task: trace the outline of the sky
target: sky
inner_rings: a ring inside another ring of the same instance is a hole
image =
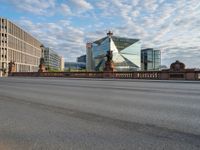
[[[43,43],[46,47],[50,47],[65,58],[65,61],[69,62],[76,61],[77,57],[86,53],[86,49],[85,46],[87,42],[91,42],[106,36],[106,33],[110,30],[117,36],[131,38],[140,39],[142,43],[142,48],[153,48],[161,50],[162,58],[162,65],[169,65],[176,60],[179,60],[185,63],[188,68],[200,68],[200,0],[0,0],[0,16],[8,19],[24,29]]]

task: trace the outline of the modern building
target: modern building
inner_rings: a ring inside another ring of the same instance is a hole
[[[86,62],[86,55],[81,55],[83,56],[77,57],[77,62],[87,63]]]
[[[106,37],[104,37],[96,41],[89,43],[86,44],[86,54],[87,52],[86,61],[87,71],[103,71],[105,64],[107,51],[109,51],[109,50],[113,52],[113,58],[114,66],[116,71],[135,71],[140,69],[141,61],[141,43],[139,39],[124,38],[124,37],[113,36],[113,33],[109,32]]]
[[[86,68],[86,64],[81,62],[65,62],[65,70],[68,71],[82,70],[85,70]]]
[[[65,66],[65,60],[61,55],[61,68],[60,66],[62,72],[63,70],[64,72]]]
[[[92,43],[87,43],[86,46],[86,70],[89,71],[93,71],[94,69],[93,70],[94,66],[93,51],[92,47]]]
[[[8,65],[11,61],[15,62],[16,66],[16,71],[19,72],[27,72],[38,71],[38,67],[40,62],[41,54],[42,56],[41,47],[41,42],[40,42],[35,38],[18,26],[10,21],[4,18],[0,18],[0,76],[6,76],[8,71]]]
[[[160,70],[161,62],[161,51],[159,50],[155,50],[152,48],[145,48],[147,49],[142,49],[141,54],[141,70],[144,71]]]
[[[44,59],[45,65],[48,71],[49,70],[61,70],[61,68],[62,64],[60,63],[64,63],[62,61],[62,57],[58,55],[58,53],[47,47],[45,47],[44,50]]]
[[[86,68],[86,55],[81,55],[83,56],[77,57],[77,64],[78,68],[76,69],[81,70],[85,70]]]

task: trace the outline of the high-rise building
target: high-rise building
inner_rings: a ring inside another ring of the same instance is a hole
[[[45,47],[44,50],[44,59],[45,65],[48,71],[49,70],[61,70],[61,65],[62,59],[61,61],[62,57],[58,55],[58,53],[49,48]]]
[[[86,46],[86,70],[89,71],[93,71],[94,66],[94,62],[92,61],[94,61],[93,56],[92,43],[87,43]]]
[[[41,51],[41,42],[40,42],[35,38],[18,26],[10,21],[4,18],[0,18],[0,76],[6,76],[8,71],[8,63],[12,61],[13,62],[15,62],[16,70],[18,72],[27,72],[38,71],[38,68],[42,52]]]
[[[152,48],[148,48],[146,49],[142,49],[141,54],[141,70],[145,71],[160,70],[161,62],[161,51],[159,50],[155,50]]]
[[[139,39],[124,38],[122,37],[115,36],[110,32],[109,32],[106,37],[100,39],[96,41],[89,43],[86,44],[86,53],[87,51],[86,62],[87,70],[90,71],[103,71],[105,64],[107,51],[112,51],[113,53],[113,58],[114,66],[116,71],[133,71],[138,70],[140,69],[141,61],[141,43]]]

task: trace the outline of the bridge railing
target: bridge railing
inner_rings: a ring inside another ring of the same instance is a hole
[[[14,72],[9,75],[9,76],[28,77],[56,77],[75,78],[107,78],[126,79],[145,79],[164,80],[200,80],[200,71],[189,71],[179,72],[161,71],[137,71],[133,72]]]

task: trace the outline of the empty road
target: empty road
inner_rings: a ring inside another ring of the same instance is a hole
[[[133,149],[142,150],[188,150],[192,149],[196,150],[200,150],[200,82],[165,81],[125,80],[99,79],[75,79],[53,78],[13,78],[0,78],[0,150],[135,150]]]

